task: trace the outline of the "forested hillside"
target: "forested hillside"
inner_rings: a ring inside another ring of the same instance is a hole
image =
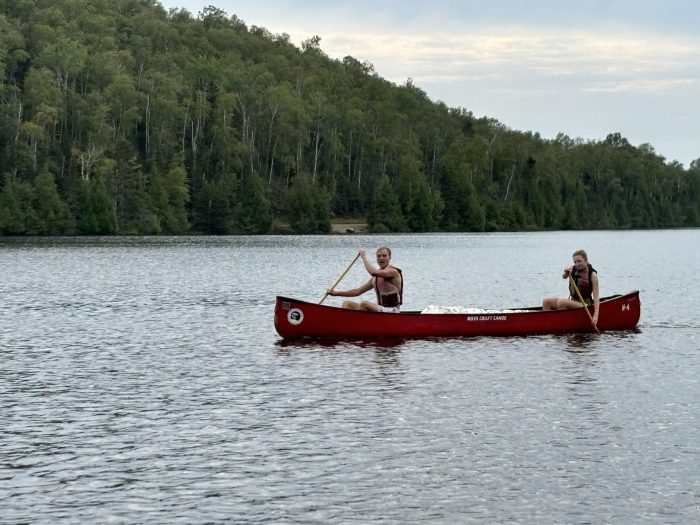
[[[400,87],[379,77],[370,65],[349,57],[331,61],[315,36],[296,48],[285,34],[274,35],[211,6],[195,17],[184,10],[167,11],[154,0],[0,0],[0,235],[105,234],[254,234],[284,231],[307,233],[328,232],[333,217],[365,217],[372,231],[494,231],[530,229],[649,228],[700,225],[700,158],[687,169],[656,154],[651,145],[633,146],[617,132],[598,142],[559,136],[554,140],[513,130],[493,119],[475,118],[469,110],[433,102],[410,80]]]

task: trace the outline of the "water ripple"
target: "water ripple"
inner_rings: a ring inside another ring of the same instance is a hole
[[[294,274],[299,293],[314,295],[329,256],[340,258],[352,246],[375,239],[268,237],[170,240],[83,240],[9,244],[0,251],[0,272],[14,277],[1,283],[0,315],[0,523],[348,523],[502,523],[693,523],[700,511],[697,323],[645,290],[642,322],[635,332],[500,338],[284,342],[273,333],[272,316],[274,296]],[[452,253],[445,270],[457,262],[496,267],[506,250],[518,250],[536,276],[547,263],[532,246],[531,236],[398,236],[391,239],[404,259],[420,261],[421,252]],[[498,307],[464,281],[445,293],[472,297],[477,306]],[[431,301],[432,285],[413,267],[412,293]],[[631,248],[616,237],[601,237],[599,241],[623,260]],[[537,238],[555,251],[572,242],[554,232]],[[492,297],[512,295],[512,283],[493,281]],[[259,265],[273,254],[286,262],[278,271]],[[649,279],[662,275],[652,266]],[[355,273],[348,283],[365,277]]]

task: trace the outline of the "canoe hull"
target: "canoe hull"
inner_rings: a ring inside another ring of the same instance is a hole
[[[403,338],[497,336],[514,336],[565,333],[578,333],[595,332],[583,308],[569,310],[543,311],[539,308],[530,308],[523,310],[503,310],[496,313],[467,313],[423,314],[419,312],[381,313],[349,310],[278,296],[275,305],[274,322],[277,332],[284,338],[337,338],[341,339],[394,337]],[[601,300],[598,327],[600,331],[630,330],[636,328],[640,315],[640,303],[638,290],[624,295],[617,295]]]

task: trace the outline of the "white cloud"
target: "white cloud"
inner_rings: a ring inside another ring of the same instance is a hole
[[[402,81],[409,76],[419,83],[423,79],[434,82],[440,79],[451,82],[475,73],[483,78],[506,78],[525,74],[529,77],[565,77],[573,82],[570,88],[588,91],[618,89],[648,91],[657,89],[661,92],[683,87],[700,79],[700,45],[681,41],[623,37],[613,38],[592,33],[569,35],[561,34],[535,35],[522,33],[518,35],[495,36],[473,35],[444,38],[395,34],[357,33],[327,34],[322,40],[322,46],[329,55],[337,58],[347,55],[372,62],[380,73],[394,81]],[[492,35],[502,34],[506,32],[493,27],[488,33]],[[485,73],[498,71],[497,75]],[[622,81],[613,82],[617,77]]]
[[[219,0],[218,5],[251,25],[263,26],[273,33],[287,33],[297,45],[315,34],[321,37],[321,47],[329,56],[339,59],[347,55],[372,63],[380,76],[400,84],[410,77],[434,99],[497,119],[513,128],[542,132],[543,136],[554,136],[558,131],[585,138],[604,138],[607,133],[619,131],[633,143],[652,143],[661,155],[687,163],[700,156],[700,132],[694,124],[700,120],[700,38],[695,28],[700,4],[686,0],[671,0],[661,3],[623,0],[580,3],[507,0],[485,3],[481,0],[436,0],[430,4],[411,0],[382,0],[324,3],[313,0],[261,0],[244,4],[234,0]],[[209,2],[168,0],[166,4],[187,6],[194,14]]]
[[[613,82],[606,84],[599,84],[595,86],[583,89],[585,91],[595,93],[612,93],[631,92],[660,94],[681,91],[685,91],[691,89],[700,92],[700,79],[686,78],[676,78],[674,79],[639,80],[624,82]]]

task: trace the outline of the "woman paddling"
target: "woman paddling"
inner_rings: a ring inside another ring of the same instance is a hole
[[[586,306],[593,305],[593,313],[591,320],[593,326],[597,329],[600,302],[599,295],[599,282],[597,272],[588,261],[587,253],[583,249],[573,252],[573,265],[564,269],[562,278],[569,279],[569,288],[570,294],[569,298],[565,298],[549,297],[544,299],[542,305],[543,310],[571,309],[582,307],[581,298]]]

